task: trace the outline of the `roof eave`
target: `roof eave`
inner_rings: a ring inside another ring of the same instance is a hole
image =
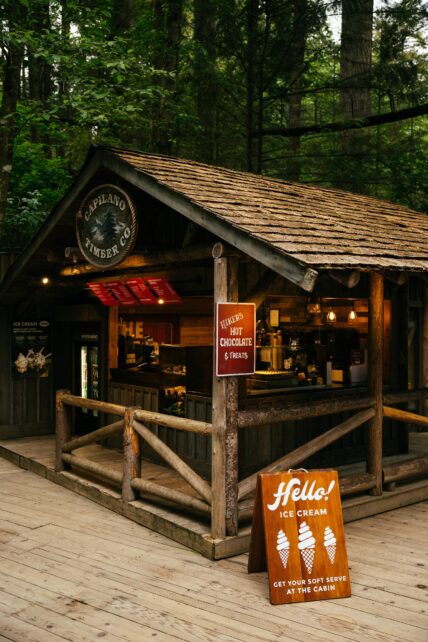
[[[308,292],[313,290],[318,274],[316,270],[302,264],[276,249],[267,243],[253,237],[243,230],[223,220],[215,213],[193,202],[189,198],[165,185],[143,171],[135,168],[127,162],[108,152],[104,152],[102,165],[124,178],[129,182],[181,214],[193,222],[264,265]]]
[[[102,164],[102,153],[100,150],[91,148],[86,161],[80,171],[70,188],[58,203],[37,233],[10,267],[6,273],[0,287],[0,295],[4,295],[3,294],[20,274],[30,260],[41,246],[55,226],[58,224],[64,214],[73,203],[80,191],[82,191]]]

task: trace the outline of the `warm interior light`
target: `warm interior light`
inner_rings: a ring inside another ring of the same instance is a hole
[[[330,308],[327,314],[327,321],[331,322],[335,322],[336,320],[336,314],[332,307]]]
[[[307,314],[315,316],[321,314],[321,306],[319,301],[313,300],[311,299],[307,304]]]
[[[164,300],[161,298],[159,299],[158,300],[158,304],[162,304],[160,305],[164,304]]]
[[[357,314],[354,308],[354,306],[350,311],[348,315],[348,321],[355,321],[353,320],[357,319]]]
[[[41,282],[44,286],[45,285],[49,284],[50,280],[49,277],[45,276],[46,277],[42,277]]]

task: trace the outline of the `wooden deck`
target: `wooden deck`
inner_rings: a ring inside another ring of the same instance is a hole
[[[0,459],[0,639],[18,642],[53,642],[65,639],[78,642],[98,640],[138,642],[147,640],[226,641],[346,641],[425,642],[428,638],[428,552],[427,547],[428,501],[345,525],[353,596],[347,599],[276,606],[269,605],[266,573],[248,575],[246,571],[247,554],[214,562],[151,530],[144,528],[48,480]]]
[[[54,436],[30,437],[12,440],[0,441],[0,456],[19,466],[88,498],[111,510],[193,549],[211,559],[221,559],[249,551],[250,526],[244,524],[239,530],[239,536],[216,540],[211,537],[209,522],[206,517],[187,514],[182,509],[167,503],[160,505],[147,497],[128,503],[122,501],[119,489],[95,479],[68,471],[57,473],[54,469],[54,454],[55,448]],[[409,483],[400,484],[392,491],[386,492],[380,497],[364,495],[347,498],[342,501],[344,521],[349,522],[428,499],[428,479],[422,479]],[[174,471],[169,468],[143,461],[143,477],[165,486],[196,495],[195,491]],[[123,453],[92,444],[73,451],[79,455],[105,466],[112,471],[122,472]],[[428,453],[428,432],[412,434],[412,452],[407,457]],[[351,467],[339,468],[339,475],[362,471],[364,464],[358,464]],[[384,459],[389,462],[404,458],[400,456]]]

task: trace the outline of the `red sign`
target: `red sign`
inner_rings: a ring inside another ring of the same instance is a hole
[[[103,283],[92,282],[86,283],[96,297],[106,306],[113,306],[118,305],[118,301],[111,295]]]
[[[160,298],[166,304],[174,304],[181,303],[182,300],[172,287],[167,280],[162,277],[144,277],[145,282],[146,282],[157,296],[159,300]]]
[[[137,300],[142,304],[155,304],[158,302],[156,298],[141,278],[135,278],[126,280],[126,284],[128,288],[132,293]]]
[[[255,303],[218,303],[216,313],[216,376],[224,376],[247,375],[253,374],[255,370]]]
[[[112,281],[105,284],[108,290],[115,296],[118,301],[119,305],[130,306],[134,306],[138,303],[126,286],[126,284],[119,280],[115,281]]]
[[[258,475],[248,566],[249,573],[268,570],[270,600],[272,604],[278,604],[347,597],[351,595],[349,572],[343,524],[338,475],[335,470],[315,470],[311,471],[291,471],[287,473],[262,474]]]

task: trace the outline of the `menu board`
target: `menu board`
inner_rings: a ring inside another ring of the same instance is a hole
[[[337,471],[329,470],[315,470],[265,474],[258,475],[248,566],[248,573],[268,570],[270,600],[272,604],[280,604],[346,597],[351,595],[350,582]]]
[[[152,292],[149,288],[144,282],[142,278],[134,278],[132,279],[127,279],[126,284],[128,288],[139,302],[141,304],[155,304],[158,302],[156,298]]]
[[[20,377],[32,374],[36,374],[42,377],[47,377],[50,371],[52,363],[50,349],[51,336],[50,329],[50,322],[47,320],[14,320],[12,330],[12,370],[13,374]]]
[[[106,282],[105,284],[109,292],[112,293],[117,300],[119,305],[130,306],[135,306],[138,302],[134,297],[124,282],[120,280]]]
[[[166,304],[174,304],[181,303],[182,301],[181,297],[177,294],[168,281],[162,277],[144,277],[145,281],[158,298],[162,300]]]
[[[86,283],[96,297],[106,306],[114,306],[121,305],[125,306],[146,305],[150,305],[159,303],[172,304],[182,303],[182,299],[174,290],[167,280],[161,277],[149,277],[141,278],[138,277],[124,280],[120,279],[106,282],[92,282]]]
[[[118,305],[118,301],[111,295],[103,283],[90,282],[86,284],[89,285],[88,286],[94,294],[104,305],[109,306],[113,306]]]
[[[225,376],[250,375],[254,373],[255,369],[255,303],[218,303],[216,310],[216,377]]]

